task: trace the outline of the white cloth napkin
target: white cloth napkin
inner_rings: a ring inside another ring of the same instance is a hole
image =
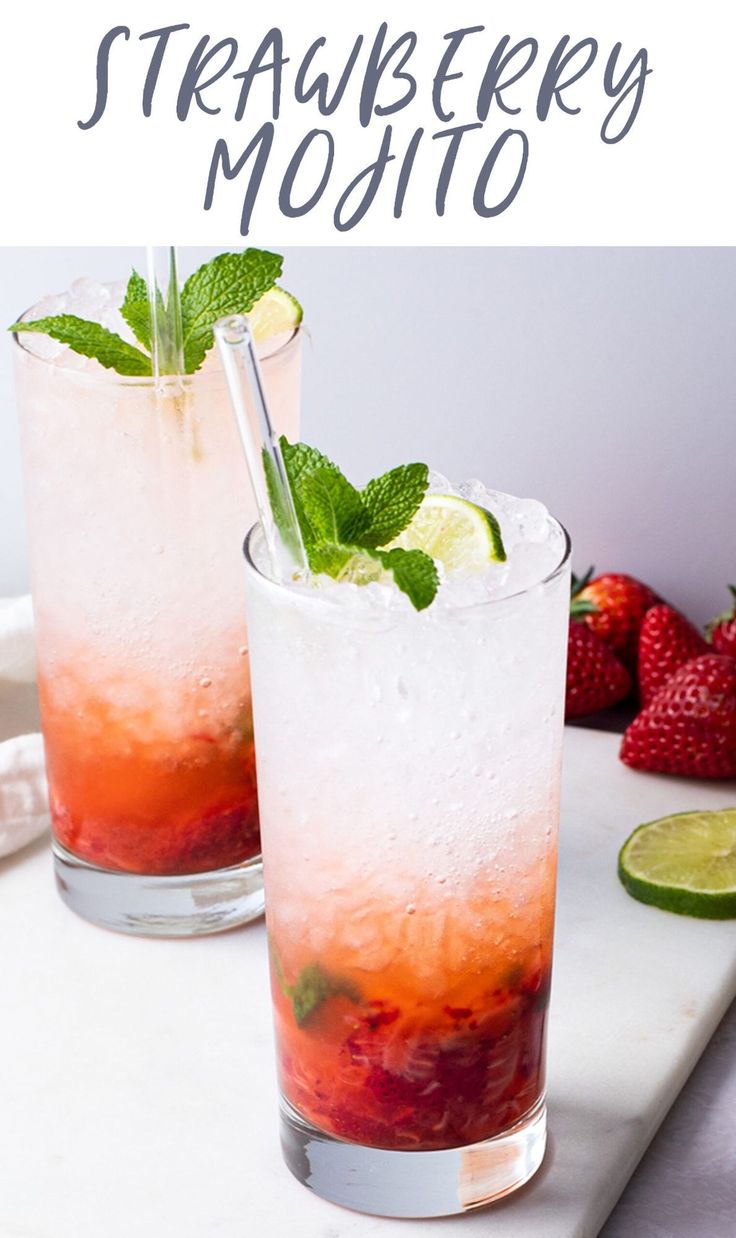
[[[0,742],[0,857],[10,854],[31,842],[49,829],[49,813],[43,744],[40,734],[21,734]],[[33,619],[30,596],[0,600],[0,693],[3,681],[20,682],[33,682],[36,673],[33,640]]]

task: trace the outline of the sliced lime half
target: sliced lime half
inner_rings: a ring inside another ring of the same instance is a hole
[[[671,815],[639,826],[626,841],[619,854],[618,871],[620,879],[627,891],[638,900],[675,913],[710,919],[736,918],[736,807],[713,811],[695,811]]]
[[[303,312],[301,305],[288,291],[275,285],[257,301],[247,315],[248,320],[255,340],[259,342],[278,334],[295,330],[302,320]]]
[[[469,574],[484,570],[490,562],[504,562],[506,555],[498,522],[492,513],[460,497],[434,493],[426,495],[409,525],[391,544],[392,547],[421,550],[442,563],[446,571],[461,574]]]

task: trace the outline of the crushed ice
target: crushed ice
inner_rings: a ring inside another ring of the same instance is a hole
[[[98,323],[119,336],[129,343],[136,344],[135,337],[121,315],[120,310],[125,294],[126,285],[124,281],[112,283],[101,283],[90,278],[83,277],[75,280],[65,293],[46,296],[23,315],[24,319],[30,320],[67,314]],[[34,355],[72,369],[99,369],[98,362],[75,353],[69,346],[41,333],[23,333],[22,341],[25,348]]]

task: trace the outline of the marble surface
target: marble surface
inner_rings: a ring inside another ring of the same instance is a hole
[[[71,914],[56,897],[44,841],[0,864],[0,932],[3,998],[0,1016],[0,1232],[4,1238],[154,1238],[173,1232],[179,1238],[277,1238],[294,1231],[302,1238],[397,1238],[402,1235],[520,1238],[595,1238],[736,992],[736,923],[709,923],[661,913],[630,900],[614,877],[619,844],[638,822],[676,809],[736,803],[736,784],[710,786],[632,773],[616,762],[617,736],[570,728],[566,740],[559,912],[549,1059],[550,1150],[543,1169],[527,1188],[490,1210],[441,1222],[399,1222],[350,1214],[314,1197],[289,1177],[279,1157],[263,926],[258,924],[218,937],[185,942],[137,940],[96,930]],[[604,1238],[723,1238],[732,1232],[736,1021],[732,1012],[726,1019],[603,1230]]]

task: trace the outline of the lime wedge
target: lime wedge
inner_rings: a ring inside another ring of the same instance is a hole
[[[710,919],[736,918],[736,807],[715,811],[695,811],[672,815],[641,825],[633,832],[620,851],[618,869],[620,879],[629,894],[641,901],[675,913]]]
[[[391,543],[391,547],[422,550],[433,558],[441,562],[447,571],[459,574],[469,574],[484,570],[490,562],[504,562],[506,555],[498,522],[490,512],[460,497],[434,493],[428,493],[407,528]]]
[[[303,312],[301,305],[290,293],[275,285],[257,301],[247,315],[255,341],[260,342],[277,334],[294,331],[302,320]]]

